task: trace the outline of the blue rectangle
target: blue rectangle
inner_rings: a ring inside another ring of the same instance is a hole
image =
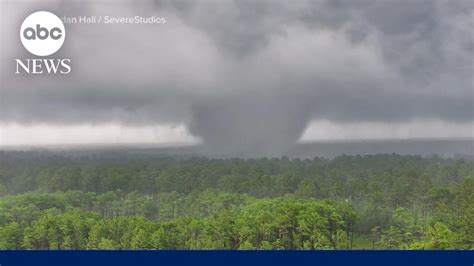
[[[102,265],[186,265],[345,265],[383,265],[387,266],[394,265],[417,265],[461,265],[472,266],[474,262],[474,251],[0,251],[0,266],[59,265]]]

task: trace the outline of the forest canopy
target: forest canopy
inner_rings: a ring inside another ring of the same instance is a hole
[[[37,151],[1,151],[0,156],[0,249],[218,249],[474,249],[474,161],[459,159],[388,154],[357,156],[344,155],[334,158],[292,159],[286,158],[237,159],[177,158],[157,156],[123,156],[118,152],[100,153],[84,153]]]

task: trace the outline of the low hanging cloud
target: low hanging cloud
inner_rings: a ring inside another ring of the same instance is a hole
[[[2,0],[0,118],[2,123],[55,125],[59,126],[84,124],[97,125],[114,123],[129,126],[184,125],[212,151],[227,153],[279,154],[296,142],[312,120],[329,121],[333,123],[401,123],[413,121],[440,121],[453,124],[465,124],[474,121],[473,68],[473,53],[474,3],[470,1],[376,1],[368,0],[346,1],[228,1],[73,1],[27,2]],[[14,75],[14,58],[31,58],[21,45],[18,36],[21,23],[28,14],[40,10],[48,10],[59,16],[157,16],[166,18],[166,24],[129,24],[125,25],[67,24],[65,45],[54,57],[72,59],[73,72],[64,76],[36,76]]]

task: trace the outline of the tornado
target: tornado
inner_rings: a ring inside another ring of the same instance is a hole
[[[190,133],[201,138],[205,153],[217,156],[256,157],[269,156],[282,156],[298,141],[309,122],[310,118],[309,108],[305,108],[303,104],[292,104],[284,99],[266,99],[247,97],[242,97],[204,103],[194,106],[192,120],[189,126]]]

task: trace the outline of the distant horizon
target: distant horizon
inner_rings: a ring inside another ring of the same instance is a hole
[[[113,124],[101,125],[56,126],[37,124],[23,126],[12,124],[0,124],[0,146],[76,145],[129,144],[197,145],[203,143],[201,138],[192,134],[185,125],[154,125],[133,127]],[[335,123],[328,121],[323,120],[310,123],[295,143],[370,140],[444,139],[474,139],[474,123],[448,123],[440,121],[414,121],[407,123]],[[272,139],[272,135],[268,135],[266,139]]]
[[[0,144],[0,148],[3,147],[43,147],[66,146],[88,146],[92,147],[97,146],[134,146],[151,145],[157,147],[180,147],[203,146],[203,142],[190,143],[192,142],[91,142],[89,143],[48,143],[28,144],[24,143],[20,144]],[[401,142],[416,141],[474,141],[474,137],[470,138],[471,137],[416,137],[412,138],[365,138],[343,139],[326,139],[304,140],[300,140],[293,145],[319,143],[343,143],[366,142],[396,142],[403,141]]]
[[[218,153],[208,150],[205,145],[201,144],[177,143],[125,143],[67,144],[0,146],[0,151],[7,152],[23,151],[27,152],[44,151],[66,153],[73,153],[78,152],[86,154],[91,153],[103,153],[119,151],[132,157],[142,155],[156,156],[179,157],[184,156],[188,157],[227,158],[256,159],[265,157],[270,158],[280,158],[286,156],[290,158],[309,158],[320,157],[330,159],[344,154],[352,156],[361,155],[391,154],[408,155],[417,155],[425,157],[434,156],[439,156],[447,158],[455,158],[460,157],[468,159],[474,159],[474,138],[456,139],[436,139],[432,138],[416,139],[373,139],[317,141],[308,141],[296,143],[287,150],[278,154],[267,154],[263,152],[254,151],[251,153]]]

